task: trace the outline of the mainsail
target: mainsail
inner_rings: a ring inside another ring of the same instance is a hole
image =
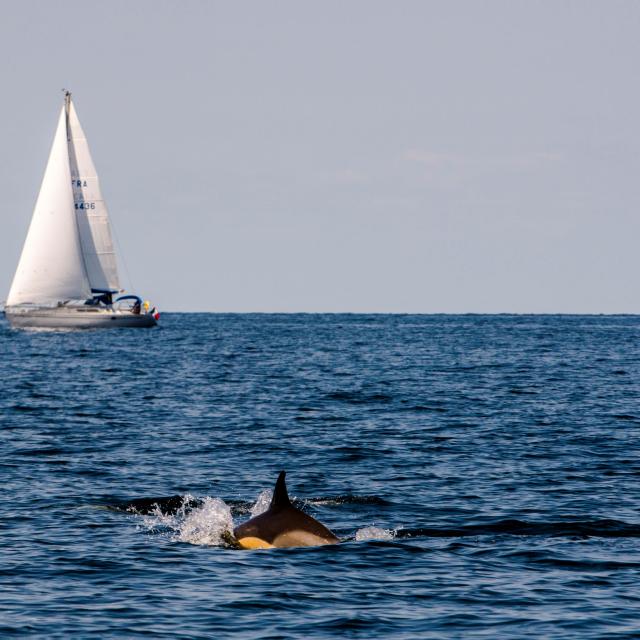
[[[66,108],[62,108],[47,166],[23,249],[7,300],[7,306],[29,303],[46,305],[72,299],[85,299],[91,296],[91,287],[85,269],[74,205],[67,140]]]
[[[67,93],[68,117],[68,136],[69,164],[73,189],[74,209],[77,216],[78,229],[84,264],[91,288],[101,290],[120,290],[116,256],[113,244],[107,209],[102,196],[96,171],[90,153],[87,141],[81,126],[74,106]]]

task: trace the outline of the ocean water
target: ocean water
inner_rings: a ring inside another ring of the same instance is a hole
[[[522,316],[245,315],[165,314],[158,329],[55,333],[15,332],[0,320],[0,541],[0,636],[134,638],[152,635],[170,638],[640,638],[640,319],[636,317]],[[299,506],[331,528],[343,541],[337,546],[244,552],[225,546],[224,531],[263,509],[279,470],[286,469],[289,491]]]

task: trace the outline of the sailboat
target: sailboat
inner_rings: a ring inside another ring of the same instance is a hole
[[[115,295],[122,294],[108,213],[86,139],[69,92],[65,90],[64,99],[47,165],[25,242],[5,306],[5,315],[12,327],[61,329],[74,328],[153,327],[160,315],[137,295]]]

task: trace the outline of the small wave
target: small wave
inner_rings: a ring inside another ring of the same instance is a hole
[[[640,418],[637,416],[629,414],[614,414],[612,417],[615,419],[619,420],[635,422],[640,422]]]
[[[418,404],[403,407],[404,411],[417,412],[425,412],[446,413],[448,412],[447,407],[432,405]]]
[[[569,569],[574,571],[603,572],[607,572],[628,569],[636,569],[640,566],[639,562],[620,560],[577,559],[562,557],[544,550],[519,550],[505,555],[509,558],[533,564],[548,565],[557,568]]]
[[[574,537],[603,537],[607,538],[628,537],[640,537],[640,525],[631,524],[615,520],[595,520],[564,522],[528,522],[515,519],[509,519],[491,523],[465,526],[457,528],[432,528],[428,527],[400,529],[396,531],[396,537],[401,538],[426,537],[461,537],[502,534],[526,536]]]
[[[358,404],[379,403],[386,404],[392,402],[393,397],[388,394],[382,393],[369,393],[357,391],[336,391],[326,395],[326,397],[331,400],[346,402],[352,404]]]
[[[189,509],[200,506],[203,501],[188,494],[186,495],[177,495],[162,497],[141,498],[132,500],[115,502],[108,505],[110,509],[127,512],[139,515],[145,515],[159,513],[162,515],[174,515],[180,511]]]
[[[380,540],[392,540],[395,536],[394,532],[390,530],[380,528],[373,526],[365,527],[358,530],[355,535],[355,541]]]
[[[508,392],[511,394],[516,395],[536,395],[540,392],[534,390],[522,388],[510,388]]]
[[[56,447],[49,447],[51,448],[30,449],[26,449],[15,452],[15,455],[26,456],[49,456],[62,455],[70,452],[69,451]]]
[[[351,504],[360,505],[366,505],[389,506],[393,504],[392,502],[377,496],[340,495],[338,496],[331,496],[311,498],[306,498],[303,502],[310,505],[317,505],[321,506]]]

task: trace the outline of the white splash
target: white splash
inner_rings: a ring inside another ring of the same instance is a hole
[[[141,526],[151,532],[160,532],[168,530],[175,530],[179,528],[180,522],[184,520],[186,513],[185,506],[180,507],[174,514],[163,514],[159,506],[155,504],[155,508],[142,518]],[[194,499],[190,493],[183,496],[183,505],[188,503]]]
[[[376,540],[390,540],[394,538],[394,532],[392,531],[372,526],[359,529],[356,533],[355,538],[356,541]]]
[[[179,541],[202,545],[222,545],[224,534],[233,531],[233,521],[230,508],[221,498],[205,498],[201,507],[194,509],[188,513],[175,537]]]
[[[273,489],[264,489],[258,496],[254,504],[251,509],[251,518],[255,517],[267,511],[271,502],[273,494]]]
[[[148,530],[156,531],[169,530],[172,534],[171,539],[196,545],[213,545],[218,546],[223,544],[227,535],[233,531],[234,526],[230,508],[221,498],[203,498],[202,506],[188,510],[182,508],[172,515],[162,514],[158,508],[143,520],[143,526]]]

